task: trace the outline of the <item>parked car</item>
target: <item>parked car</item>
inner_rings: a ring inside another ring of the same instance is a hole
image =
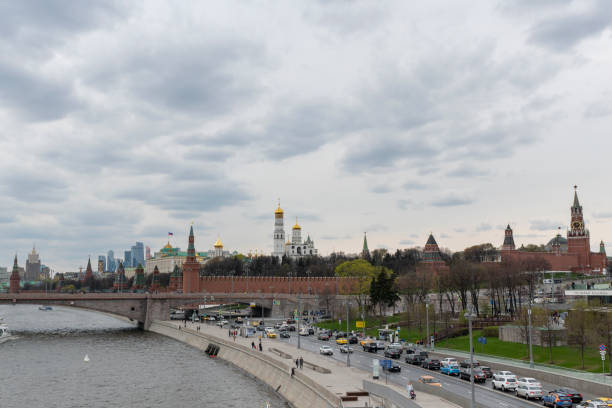
[[[493,389],[499,389],[503,391],[512,390],[510,391],[515,391],[517,387],[517,381],[516,377],[511,373],[507,371],[501,371],[494,374],[492,380],[492,385]]]
[[[323,345],[325,346],[321,346],[319,350],[321,355],[329,355],[329,356],[333,355],[333,349],[329,346]]]
[[[450,364],[459,365],[459,364],[456,358],[448,357],[441,360],[440,361],[441,366],[442,366]]]
[[[330,335],[326,332],[320,332],[318,336],[318,340],[322,340],[325,341],[329,340]]]
[[[422,367],[427,369],[434,370],[440,370],[440,363],[438,359],[428,358],[424,360],[423,360],[421,364]]]
[[[460,374],[460,370],[458,365],[456,364],[445,364],[447,365],[442,365],[440,369],[442,374],[450,375],[454,375],[459,376]]]
[[[428,384],[426,385],[441,387],[441,385],[439,381],[433,377],[431,376],[426,375],[424,376],[419,377],[418,381],[424,384]]]
[[[540,387],[527,385],[523,383],[518,385],[516,389],[516,397],[522,397],[526,399],[542,399],[542,388]]]
[[[581,393],[578,392],[574,389],[566,387],[560,387],[550,392],[556,393],[560,393],[568,395],[573,403],[578,403],[582,402],[583,398]]]
[[[572,407],[572,400],[567,394],[551,392],[549,394],[542,397],[542,401],[544,406],[553,407]]]
[[[486,380],[486,376],[482,370],[478,367],[472,367],[474,368],[466,367],[461,367],[460,370],[460,378],[469,381],[471,376],[473,375],[475,384],[479,382],[483,384]]]
[[[470,367],[470,360],[463,360],[460,364],[461,367]],[[475,367],[479,367],[480,365],[479,361],[477,360],[473,360],[473,366]]]
[[[397,348],[393,348],[389,346],[387,346],[384,350],[384,356],[387,357],[395,359],[397,359],[401,357],[401,352]]]
[[[348,346],[349,345],[344,345],[339,348],[341,353],[353,353],[353,348]]]
[[[530,377],[522,377],[517,379],[517,386],[521,386],[522,385],[535,387],[539,388],[542,388],[542,384],[534,378]]]
[[[486,366],[480,366],[481,369],[485,374],[487,378],[492,378],[493,376],[493,372],[490,367]]]

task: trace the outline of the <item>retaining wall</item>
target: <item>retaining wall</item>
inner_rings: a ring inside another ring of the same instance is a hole
[[[160,321],[153,321],[149,329],[150,331],[170,337],[202,350],[206,349],[210,343],[220,346],[217,357],[232,363],[265,383],[277,392],[292,405],[297,408],[333,408],[340,407],[340,398],[302,373],[297,371],[292,379],[290,375],[291,366],[278,361],[260,352],[220,338],[191,330],[179,330],[171,323]]]

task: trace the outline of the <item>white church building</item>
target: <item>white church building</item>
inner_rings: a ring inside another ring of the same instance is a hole
[[[318,255],[318,252],[314,245],[314,243],[308,235],[307,239],[302,243],[301,228],[296,219],[296,223],[292,228],[292,238],[285,243],[284,217],[284,213],[280,206],[280,201],[278,207],[275,211],[274,245],[274,250],[272,255],[281,258],[285,255],[294,259],[297,259],[306,256],[314,256]]]

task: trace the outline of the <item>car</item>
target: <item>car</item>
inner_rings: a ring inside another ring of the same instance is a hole
[[[410,354],[405,358],[405,362],[408,363],[415,365],[421,365],[422,361],[427,358],[427,357],[420,354],[413,353],[415,354]]]
[[[295,325],[289,325],[287,326],[289,331],[296,331],[296,329]]]
[[[333,349],[329,346],[324,346],[326,345],[322,346],[321,346],[319,350],[320,354],[325,355],[329,355],[329,356],[333,355]]]
[[[384,342],[380,341],[375,341],[374,343],[376,344],[377,350],[384,350],[386,346]]]
[[[365,338],[360,341],[359,342],[360,345],[363,346],[367,343],[373,342],[374,340],[369,338]]]
[[[302,336],[308,336],[309,334],[307,329],[305,328],[301,328],[299,332],[299,335]]]
[[[612,398],[604,397],[598,397],[595,399],[601,401],[605,403],[610,407],[612,407]]]
[[[340,337],[342,338],[337,338],[336,341],[337,344],[340,345],[348,344],[348,340],[344,337]]]
[[[515,391],[517,387],[517,381],[516,377],[511,372],[505,371],[501,371],[494,374],[492,378],[492,385],[493,389],[499,389],[504,392],[508,390]]]
[[[226,320],[222,320],[216,323],[217,326],[222,327],[227,324],[228,324],[228,321]]]
[[[424,384],[428,384],[426,385],[441,387],[441,385],[439,381],[433,377],[431,376],[426,375],[418,378],[418,381]]]
[[[522,377],[517,379],[517,386],[521,386],[522,385],[540,388],[542,388],[542,384],[534,378],[530,377]]]
[[[553,393],[559,393],[568,395],[573,403],[578,403],[582,402],[583,398],[581,393],[578,392],[574,389],[567,387],[561,387],[551,391]]]
[[[340,331],[335,333],[335,337],[336,339],[341,338],[345,338],[346,336],[346,334],[344,332]]]
[[[274,328],[279,329],[281,328],[283,323],[281,322],[277,322],[274,326]]]
[[[265,329],[263,326],[259,325],[258,325],[256,329],[258,331],[262,331],[262,333]]]
[[[460,369],[460,373],[459,377],[465,380],[469,380],[472,375],[474,376],[474,382],[476,383],[481,382],[479,383],[484,383],[486,380],[486,376],[482,370],[478,367],[472,367],[474,368],[466,367],[461,367]]]
[[[572,407],[572,400],[567,394],[551,392],[549,394],[542,397],[542,402],[544,406],[553,407]]]
[[[318,336],[318,340],[327,341],[328,341],[330,337],[328,333],[326,332],[320,332]]]
[[[575,407],[579,408],[608,408],[609,406],[607,403],[601,400],[597,399],[593,400],[584,401]]]
[[[279,335],[280,338],[289,338],[291,337],[288,331],[281,331]]]
[[[393,348],[389,346],[387,346],[384,350],[384,356],[387,357],[395,359],[397,359],[401,357],[401,351],[396,348]]]
[[[460,374],[460,370],[458,365],[456,364],[445,364],[447,365],[442,365],[440,369],[443,374],[450,375],[454,375],[459,376]]]
[[[461,368],[462,367],[469,367],[470,365],[470,360],[466,360],[468,359],[464,360],[460,363]],[[473,362],[473,366],[475,367],[479,367],[480,365],[479,361],[474,359]]]
[[[439,370],[440,368],[440,364],[439,360],[430,358],[429,358],[422,360],[421,366],[424,368],[432,370]]]
[[[233,323],[229,326],[233,329],[240,329],[238,328],[242,327],[242,325],[235,323]]]
[[[395,363],[391,360],[381,360],[381,365],[383,369],[383,371],[392,372],[401,372],[401,368],[399,364]]]
[[[272,331],[267,331],[266,333],[266,337],[269,338],[277,338],[277,336],[276,332]]]
[[[358,342],[358,337],[354,335],[350,336],[349,335],[348,340],[349,344],[357,344]]]
[[[377,353],[378,350],[375,343],[373,342],[368,342],[370,343],[366,343],[363,347],[363,350],[369,352],[373,353]]]
[[[400,356],[403,352],[403,346],[399,343],[393,343],[391,345],[390,343],[387,347],[396,349],[400,352]]]
[[[348,346],[349,345],[344,345],[339,348],[341,353],[353,353],[353,348]]]
[[[456,358],[450,357],[448,357],[441,360],[440,361],[441,366],[442,366],[450,364],[458,365],[459,364]]]
[[[516,397],[522,397],[526,399],[542,399],[542,389],[543,388],[523,383],[517,385],[516,392]]]
[[[490,367],[486,366],[480,366],[481,369],[485,374],[487,378],[492,378],[493,374],[493,373]]]
[[[309,327],[308,330],[308,334],[310,335],[314,335],[314,333],[315,333],[313,328],[311,327]]]

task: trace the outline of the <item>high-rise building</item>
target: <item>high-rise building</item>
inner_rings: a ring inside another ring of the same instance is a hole
[[[51,276],[51,269],[47,266],[43,264],[42,266],[41,264],[41,269],[40,278],[41,280],[45,279],[49,279]]]
[[[110,250],[107,253],[106,271],[113,273],[116,271],[116,262],[114,256],[114,251]]]
[[[106,270],[106,257],[103,255],[99,255],[98,260],[98,272],[101,276]]]
[[[0,267],[0,283],[8,282],[9,280],[9,275],[8,268],[6,267]]]
[[[32,252],[28,256],[26,261],[25,276],[25,281],[34,281],[39,280],[39,276],[41,271],[41,263],[39,255],[33,246]]]
[[[151,250],[149,246],[146,246],[145,250],[146,260],[151,259]]]
[[[135,245],[131,247],[132,261],[132,267],[136,267],[139,265],[145,266],[145,261],[144,244],[141,242],[136,242],[136,244]]]
[[[124,251],[124,259],[123,266],[126,267],[132,267],[133,262],[132,259],[132,252],[130,251]]]

